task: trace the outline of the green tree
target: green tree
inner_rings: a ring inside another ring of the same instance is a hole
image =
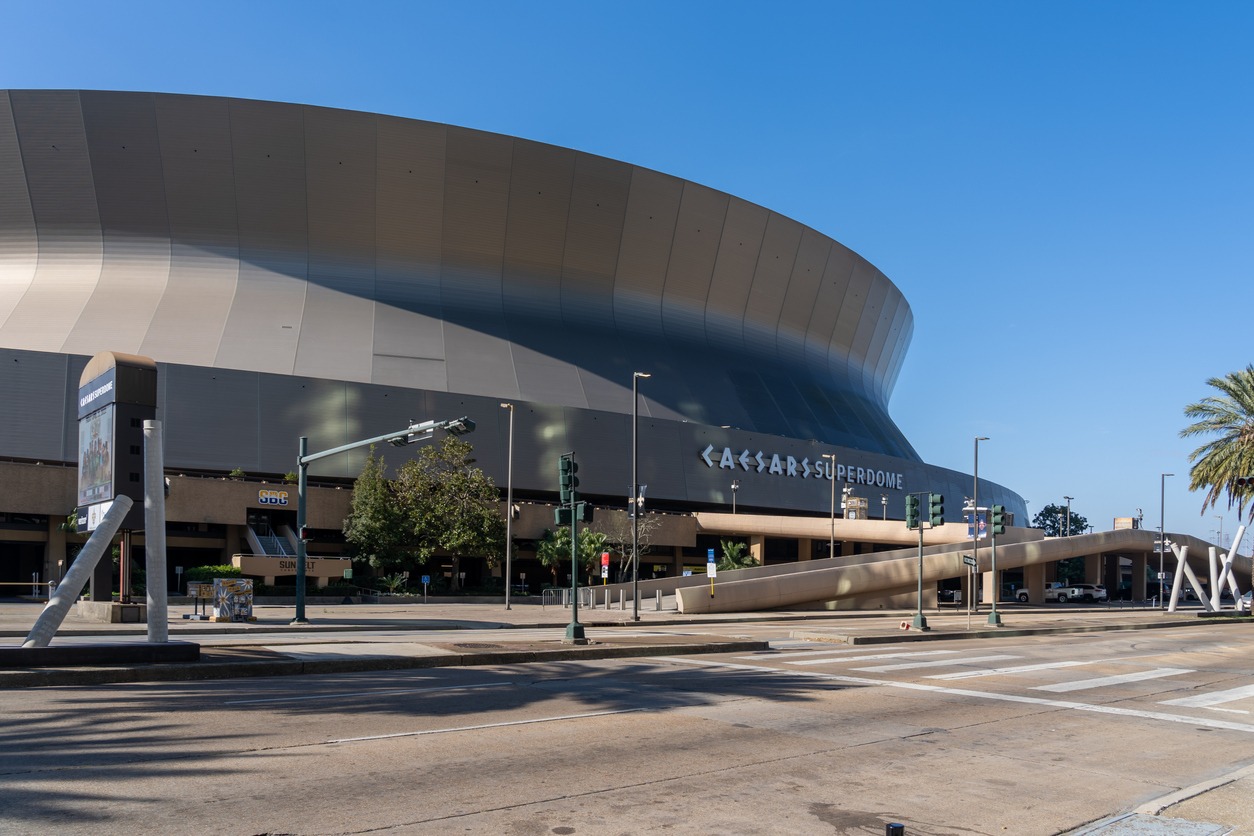
[[[1033,527],[1044,530],[1045,536],[1052,537],[1064,536],[1068,533],[1066,523],[1068,512],[1067,505],[1048,504],[1033,517]],[[1086,518],[1072,511],[1070,515],[1070,531],[1071,535],[1087,533],[1089,524]]]
[[[491,478],[475,465],[470,444],[450,434],[438,445],[425,446],[418,455],[400,468],[395,485],[396,499],[410,529],[415,557],[423,563],[440,549],[454,556],[486,556],[490,565],[495,565],[504,553],[506,525],[499,506],[499,493]]]
[[[361,473],[354,484],[350,514],[343,524],[344,537],[353,546],[358,557],[365,560],[380,573],[397,570],[410,563],[413,548],[412,526],[408,524],[403,510],[398,503],[393,484],[385,478],[386,466],[383,458],[376,456],[372,445],[368,457]]]
[[[721,540],[721,547],[722,555],[716,566],[718,571],[727,571],[753,567],[758,565],[748,550],[747,545],[742,541]]]
[[[536,555],[541,564],[550,569],[556,586],[560,572],[570,565],[572,550],[570,526],[561,526],[553,529],[547,529],[537,545]],[[586,571],[595,567],[599,570],[601,553],[606,550],[607,536],[600,532],[581,529],[579,533],[579,562]]]
[[[1248,519],[1254,523],[1254,485],[1237,486],[1237,478],[1254,476],[1254,363],[1242,370],[1230,373],[1221,378],[1210,378],[1206,384],[1218,392],[1184,408],[1184,414],[1195,421],[1180,432],[1181,437],[1216,436],[1190,453],[1190,490],[1206,490],[1202,505],[1201,513],[1215,506],[1226,492],[1229,510],[1236,504],[1239,517],[1245,514],[1245,507],[1249,505]]]

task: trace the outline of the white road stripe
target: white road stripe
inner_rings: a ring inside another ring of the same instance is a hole
[[[1246,698],[1254,695],[1254,685],[1249,685],[1236,688],[1161,702],[1164,705],[1173,705],[1185,707],[1207,707]]]
[[[489,729],[585,718],[640,712],[650,710],[643,708],[614,710],[555,716],[477,725],[422,730],[370,736],[330,740],[326,743],[343,743],[369,741],[415,736],[419,736]]]
[[[933,650],[929,651],[883,653],[876,655],[854,657],[832,658],[832,657],[810,660],[806,660],[793,662],[788,659],[781,660],[788,664],[801,666],[816,665],[838,662],[860,662],[879,660],[956,654],[960,651],[952,650]]]
[[[1068,661],[1064,662],[1045,663],[971,671],[966,671],[944,674],[927,676],[928,679],[950,680],[972,678],[995,675],[1023,673],[1042,670],[1055,669],[1088,665],[1093,663],[1086,661]]]
[[[793,651],[781,648],[772,643],[770,651],[761,651],[756,655],[751,656],[733,657],[740,659],[759,659],[764,658],[763,654],[770,653],[777,658],[798,658],[816,656],[828,656],[872,653],[882,650],[878,647],[848,648],[805,651]]]
[[[339,699],[355,697],[369,697],[432,692],[469,690],[481,688],[495,687],[514,684],[509,681],[464,685],[406,689],[366,690],[328,694],[320,694],[300,696],[285,696],[281,697],[226,701],[222,705],[247,705],[267,703],[303,701],[329,699]]]
[[[1195,672],[1190,669],[1154,669],[1154,670],[1138,672],[1042,686],[1037,686],[1032,689],[1053,692],[1066,692],[1089,689],[1172,676]]]
[[[894,681],[808,671],[769,668],[702,659],[689,659],[678,657],[655,657],[654,661],[701,667],[720,668],[766,675],[801,677],[853,685],[874,686],[938,693],[963,697],[1041,706],[1057,709],[1065,709],[1206,727],[1254,734],[1254,724],[1234,722],[1203,717],[1130,709],[1106,705],[1095,705],[1071,701],[952,688],[935,684]]]
[[[852,671],[879,673],[924,668],[994,661],[999,661],[1022,658],[1014,655],[997,654],[985,656],[950,659],[922,662],[903,663],[866,667],[852,668]]]

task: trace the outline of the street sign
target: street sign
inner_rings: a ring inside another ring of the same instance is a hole
[[[972,556],[964,555],[963,560],[964,564],[969,565],[967,566],[975,567],[977,564],[976,558]]]
[[[421,575],[421,583],[425,586],[430,584],[431,580],[430,575]]]

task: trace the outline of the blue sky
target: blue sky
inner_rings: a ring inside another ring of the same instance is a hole
[[[1166,528],[1208,537],[1221,524],[1230,537],[1238,518],[1224,506],[1201,514],[1201,495],[1187,492],[1190,442],[1179,438],[1183,406],[1210,393],[1204,381],[1248,365],[1254,231],[1254,3],[882,0],[780,3],[670,2],[283,3],[279,2],[2,2],[7,47],[0,55],[0,86],[163,91],[290,101],[429,119],[536,139],[644,165],[738,195],[801,221],[857,250],[899,285],[915,311],[915,337],[889,407],[925,461],[970,473],[974,437],[981,434],[980,474],[1025,496],[1031,513],[1070,494],[1073,509],[1100,529],[1143,508],[1147,527],[1158,525],[1160,473],[1166,472]]]

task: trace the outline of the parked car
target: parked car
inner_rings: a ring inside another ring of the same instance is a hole
[[[1250,591],[1242,595],[1238,600],[1236,604],[1236,610],[1239,612],[1251,612],[1252,604],[1252,599],[1254,599],[1254,591]]]
[[[1060,582],[1047,582],[1043,595],[1044,602],[1056,601],[1064,603],[1067,599],[1064,585]],[[1016,598],[1021,602],[1026,604],[1029,600],[1029,591],[1025,588],[1017,591]]]
[[[1072,585],[1063,589],[1059,597],[1061,601],[1072,601],[1095,602],[1100,601],[1104,602],[1108,600],[1108,594],[1103,584],[1086,584],[1082,583]]]

